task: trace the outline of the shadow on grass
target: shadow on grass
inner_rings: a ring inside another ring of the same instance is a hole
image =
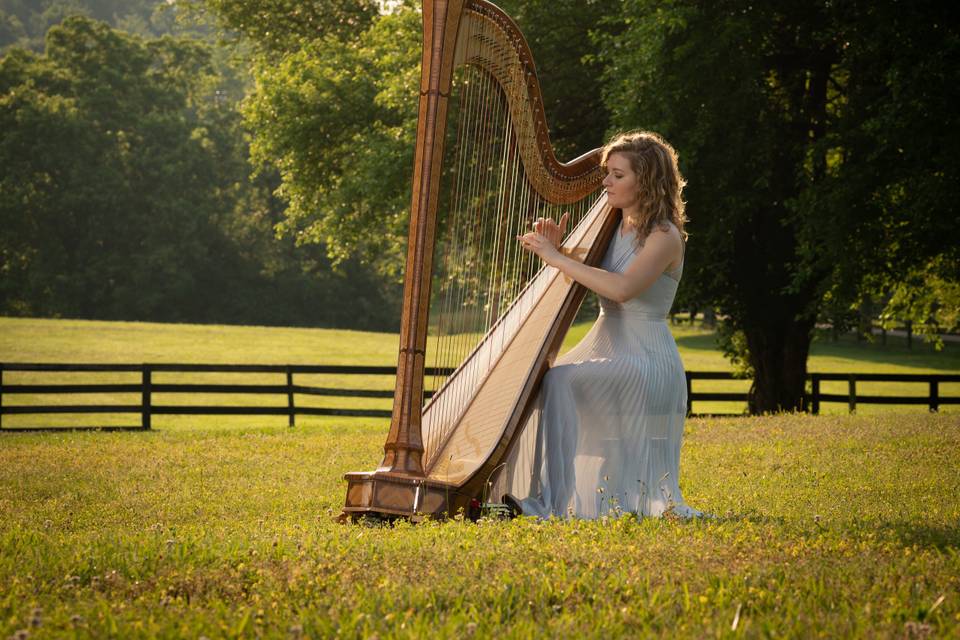
[[[680,335],[675,338],[677,345],[686,349],[704,351],[719,351],[719,347],[715,333],[699,333],[690,335]]]
[[[910,546],[916,546],[928,548],[935,548],[941,552],[949,548],[960,549],[960,522],[956,525],[926,525],[901,521],[897,522],[878,523],[875,528],[883,535],[896,540],[905,547]]]
[[[765,514],[751,510],[741,512],[718,514],[701,520],[719,524],[736,524],[772,525],[783,531],[790,529],[802,536],[824,532],[851,538],[866,534],[876,534],[879,539],[894,541],[902,547],[934,548],[940,551],[960,549],[960,522],[954,525],[946,524],[925,524],[912,521],[881,521],[827,522],[813,525],[780,516]],[[690,519],[685,522],[692,522],[698,519]]]
[[[752,509],[739,512],[728,511],[722,514],[706,514],[700,518],[702,521],[720,524],[739,524],[748,523],[756,525],[775,525],[779,527],[784,526],[790,521],[783,516],[764,514]]]
[[[811,356],[842,358],[877,364],[895,364],[899,366],[942,370],[946,372],[954,372],[960,369],[960,351],[955,344],[947,343],[942,351],[936,351],[932,344],[925,343],[920,339],[914,338],[912,348],[908,348],[905,338],[889,337],[886,346],[877,339],[873,341],[858,341],[854,336],[843,336],[835,342],[826,333],[818,333],[811,345]]]
[[[924,343],[920,338],[914,338],[912,348],[907,348],[905,337],[888,336],[887,345],[882,344],[879,339],[872,341],[859,341],[853,336],[844,335],[834,342],[827,333],[817,332],[811,345],[811,356],[852,360],[870,364],[886,364],[906,367],[941,370],[947,372],[954,372],[960,369],[960,347],[954,343],[948,343],[942,351],[936,351],[932,344]],[[690,351],[719,351],[716,333],[697,332],[689,335],[679,335],[675,338],[678,346]]]

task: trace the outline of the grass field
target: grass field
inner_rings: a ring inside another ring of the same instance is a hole
[[[704,520],[496,521],[431,523],[390,527],[345,526],[334,523],[344,498],[343,472],[373,468],[382,456],[383,420],[305,419],[292,431],[261,419],[180,418],[149,433],[4,434],[0,441],[0,637],[97,638],[505,637],[763,637],[960,638],[960,418],[957,413],[929,414],[917,407],[878,415],[782,416],[688,420],[681,464],[681,485],[687,502],[716,516]],[[397,343],[394,335],[309,330],[0,319],[0,361],[296,363],[391,364]],[[815,344],[812,371],[957,371],[958,359],[949,347],[943,353],[844,342]],[[707,333],[686,328],[675,331],[688,369],[722,370],[725,366]],[[389,380],[363,380],[389,388]]]
[[[684,521],[625,518],[596,521],[447,522],[377,528],[336,524],[333,520],[343,502],[343,472],[372,468],[382,452],[383,429],[347,424],[286,429],[271,428],[169,430],[135,433],[6,434],[0,444],[0,638],[25,630],[31,638],[113,638],[486,637],[863,637],[960,637],[960,428],[954,415],[792,416],[689,420],[681,465],[681,483],[687,502],[716,515],[715,519]]]

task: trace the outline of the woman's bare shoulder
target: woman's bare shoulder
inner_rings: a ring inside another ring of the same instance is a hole
[[[667,266],[667,270],[674,270],[679,269],[683,262],[684,248],[684,241],[679,229],[671,222],[667,221],[655,225],[648,236],[647,241],[655,246],[666,255],[670,257]]]
[[[671,245],[682,246],[683,242],[682,236],[678,228],[671,221],[664,221],[653,226],[653,228],[647,238],[647,240],[654,240],[655,242],[664,243]]]

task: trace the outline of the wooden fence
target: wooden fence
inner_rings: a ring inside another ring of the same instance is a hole
[[[297,395],[366,398],[392,398],[393,390],[360,389],[295,385],[294,376],[300,374],[323,374],[339,376],[363,375],[396,376],[396,368],[383,366],[301,365],[118,364],[70,364],[0,363],[0,431],[58,430],[65,429],[150,430],[155,415],[286,415],[289,426],[294,427],[296,415],[391,417],[388,409],[333,408],[297,405]],[[926,405],[930,411],[938,411],[942,404],[960,404],[960,397],[940,394],[940,383],[960,382],[960,374],[860,374],[814,373],[808,375],[811,390],[805,399],[805,407],[814,414],[819,413],[821,404],[827,402],[845,402],[852,413],[861,404]],[[70,426],[62,427],[34,425],[3,426],[3,415],[48,415],[52,414],[138,414],[140,424],[125,426]],[[257,394],[286,397],[286,406],[188,405],[156,404],[153,395],[160,394]],[[7,374],[12,372],[107,373],[139,373],[139,382],[124,383],[10,384]],[[212,373],[281,374],[285,376],[285,384],[240,384],[156,383],[153,375],[158,373]],[[103,405],[89,404],[9,404],[13,397],[27,395],[67,396],[104,393],[138,394],[140,403]],[[732,373],[688,371],[686,375],[688,398],[687,410],[689,416],[708,415],[693,413],[693,403],[709,401],[747,401],[746,392],[698,392],[692,387],[695,380],[736,380]],[[858,382],[881,382],[926,383],[928,391],[926,396],[892,396],[860,395],[857,391]],[[821,382],[846,381],[848,390],[846,394],[821,393]],[[427,368],[427,375],[447,375],[452,370]]]

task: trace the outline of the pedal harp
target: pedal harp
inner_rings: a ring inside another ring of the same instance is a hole
[[[571,212],[571,230],[562,246],[567,254],[595,265],[601,258],[617,222],[600,190],[599,148],[564,164],[556,159],[549,139],[538,81],[528,45],[514,22],[499,8],[484,0],[426,0],[423,6],[423,45],[418,124],[397,378],[391,422],[382,463],[375,471],[349,473],[344,515],[414,516],[419,514],[442,517],[470,509],[472,501],[483,499],[490,474],[498,468],[536,397],[537,386],[555,355],[586,291],[520,248],[516,239],[536,217]],[[429,327],[431,364],[453,372],[432,382],[436,392],[423,404]]]

